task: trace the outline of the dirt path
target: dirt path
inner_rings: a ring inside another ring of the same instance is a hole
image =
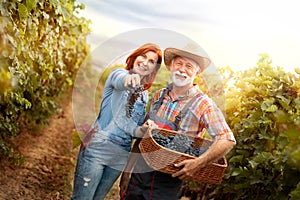
[[[0,163],[0,200],[69,200],[71,194],[74,171],[76,163],[78,148],[73,149],[71,135],[75,128],[73,117],[71,97],[70,99],[64,100],[61,106],[63,110],[62,114],[57,114],[52,117],[48,126],[46,126],[40,130],[34,131],[29,129],[25,130],[16,138],[13,141],[24,156],[25,160],[23,166],[18,166],[5,162]],[[119,200],[119,193],[118,180],[104,200]]]
[[[13,141],[24,156],[25,160],[23,166],[16,166],[6,162],[1,163],[0,172],[0,199],[7,200],[17,199],[20,200],[24,199],[28,200],[37,199],[35,200],[44,199],[70,199],[71,186],[75,160],[76,159],[77,149],[72,149],[72,145],[71,134],[74,129],[74,125],[72,115],[72,108],[71,101],[67,100],[62,105],[63,113],[54,115],[50,121],[49,125],[37,131],[27,130],[22,130],[22,133]]]

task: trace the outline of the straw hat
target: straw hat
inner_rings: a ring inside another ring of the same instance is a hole
[[[188,44],[183,48],[179,49],[175,48],[166,48],[164,51],[164,62],[167,68],[169,69],[169,67],[173,58],[176,56],[180,56],[188,58],[193,60],[199,65],[200,69],[201,72],[209,66],[211,62],[209,58],[203,56],[199,56],[204,54],[202,49],[197,45],[192,44]]]

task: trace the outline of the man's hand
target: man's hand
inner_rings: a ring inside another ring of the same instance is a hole
[[[132,86],[130,87],[135,87],[139,85],[140,85],[140,75],[136,74],[129,74],[125,76],[124,81],[124,86],[127,87]]]
[[[194,177],[197,170],[197,169],[206,166],[203,164],[201,164],[201,162],[200,158],[196,158],[198,159],[191,159],[185,160],[179,163],[174,165],[175,167],[182,168],[182,169],[177,172],[176,171],[173,175],[172,173],[172,177],[177,177],[182,180],[191,180],[193,176]]]
[[[236,143],[234,141],[226,140],[218,140],[213,143],[209,149],[198,158],[193,159],[185,160],[177,164],[175,164],[175,167],[181,167],[182,169],[176,173],[172,174],[172,177],[177,177],[183,180],[188,180],[195,176],[195,171],[196,173],[197,169],[202,168],[225,155],[229,150],[233,148],[233,147]]]

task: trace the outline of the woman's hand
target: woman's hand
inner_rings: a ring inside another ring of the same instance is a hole
[[[155,129],[159,127],[155,124],[155,122],[149,119],[141,126],[140,126],[137,128],[135,133],[136,137],[141,138],[143,137],[149,128],[151,129]]]
[[[138,138],[142,138],[145,134],[147,131],[149,127],[148,123],[144,123],[143,125],[138,127],[135,132],[136,137]]]
[[[149,127],[149,128],[154,129],[155,129],[159,128],[157,124],[154,124],[156,123],[152,120],[148,119],[145,123],[147,123]]]
[[[129,184],[131,173],[127,172],[124,171],[121,176],[120,182],[119,186],[120,190],[119,196],[120,194],[120,200],[123,200],[125,198],[127,189]]]
[[[131,154],[129,156],[128,161],[122,173],[119,185],[120,189],[119,196],[120,194],[120,200],[122,200],[126,197],[126,193],[130,180],[132,170],[133,172],[134,166],[139,157],[140,155],[141,157],[140,151],[138,146],[140,141],[140,139],[138,139],[134,141],[133,146],[131,150]]]
[[[127,87],[132,86],[130,87],[135,87],[139,85],[140,85],[141,80],[140,79],[140,75],[136,74],[127,74],[124,79],[124,86]]]

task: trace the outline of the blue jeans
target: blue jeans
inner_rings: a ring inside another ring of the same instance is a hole
[[[96,133],[87,147],[83,149],[82,146],[80,149],[77,162],[74,180],[74,188],[71,200],[91,200],[95,199],[100,200],[104,198],[111,188],[121,173],[127,161],[128,157],[128,151],[130,150],[130,146],[121,146],[112,142],[98,133]]]

